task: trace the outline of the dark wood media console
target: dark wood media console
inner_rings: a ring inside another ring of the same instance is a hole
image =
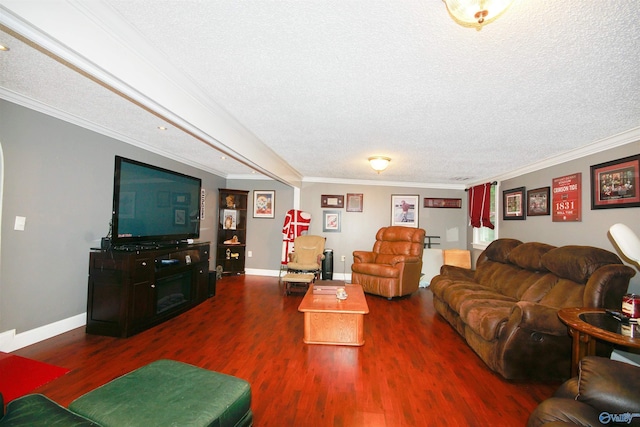
[[[210,243],[206,242],[196,244],[166,248],[123,250],[91,250],[90,255],[86,333],[92,334],[122,337],[128,337],[178,315],[204,301],[208,296]]]

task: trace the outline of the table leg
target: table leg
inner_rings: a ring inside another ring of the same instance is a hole
[[[596,341],[589,334],[578,331],[574,329],[570,329],[570,334],[573,337],[572,348],[571,377],[578,375],[578,368],[580,360],[586,356],[595,355],[596,351]]]

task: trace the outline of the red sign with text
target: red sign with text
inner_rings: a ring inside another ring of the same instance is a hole
[[[581,172],[553,179],[552,188],[553,211],[552,218],[552,222],[572,222],[581,221]]]

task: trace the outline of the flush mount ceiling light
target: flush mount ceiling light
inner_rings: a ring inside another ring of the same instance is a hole
[[[507,10],[514,0],[443,0],[451,17],[460,25],[465,27],[474,28],[479,31],[485,25],[494,21]]]
[[[383,156],[373,156],[368,158],[368,160],[372,168],[378,173],[379,173],[385,170],[388,166],[391,160],[391,158]]]

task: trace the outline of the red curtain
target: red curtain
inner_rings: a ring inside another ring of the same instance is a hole
[[[487,183],[476,186],[469,189],[469,216],[471,225],[475,228],[486,227],[494,230],[494,226],[490,220],[491,190],[492,183]]]

